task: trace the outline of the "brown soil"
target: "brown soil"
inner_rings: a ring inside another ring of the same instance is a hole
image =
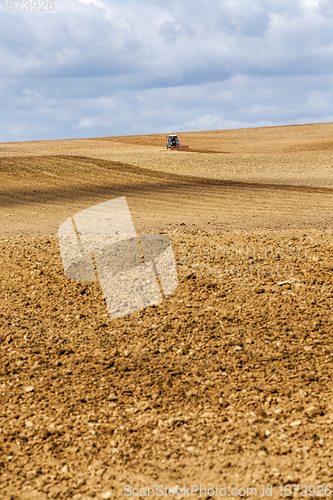
[[[243,129],[219,130],[195,132],[184,132],[177,134],[181,144],[189,145],[190,151],[213,152],[248,153],[285,153],[313,151],[333,150],[333,123],[321,123],[323,124],[293,125],[274,127]],[[107,140],[129,144],[161,146],[166,144],[166,138],[168,134],[149,134],[138,136],[122,136],[106,138],[99,138],[103,141]]]
[[[232,498],[231,488],[257,488],[259,498],[263,487],[273,486],[273,498],[280,498],[280,484],[315,485],[318,497],[332,478],[333,419],[332,370],[333,225],[332,218],[332,152],[328,151],[330,124],[179,134],[181,141],[210,152],[205,154],[164,151],[158,142],[161,136],[0,144],[1,289],[0,440],[0,499],[124,499],[124,486],[147,488],[162,485],[171,488],[195,485],[224,488]],[[99,285],[73,282],[64,276],[56,234],[59,225],[68,217],[89,206],[125,194],[138,233],[160,232],[170,236],[177,260],[179,283],[177,290],[161,304],[117,320],[110,320]],[[222,153],[210,153],[226,147],[228,136],[240,144],[248,137],[245,156],[228,144],[230,168],[221,170]],[[245,176],[240,163],[254,166]],[[267,158],[267,170],[259,169],[261,158]],[[193,494],[192,498],[209,498],[207,493]],[[249,151],[257,141],[258,154]]]

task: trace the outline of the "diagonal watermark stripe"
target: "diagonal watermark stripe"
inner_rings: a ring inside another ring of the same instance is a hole
[[[78,281],[96,281],[96,276],[93,255],[95,260],[97,276],[100,282],[111,318],[117,318],[143,309],[162,301],[162,292],[166,298],[178,287],[178,281],[176,264],[170,240],[164,235],[140,235],[144,263],[142,257],[139,242],[125,197],[121,197],[94,206],[82,211],[65,221],[58,230],[59,243],[61,255],[66,276],[70,279]]]

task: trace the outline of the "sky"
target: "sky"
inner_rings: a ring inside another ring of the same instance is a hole
[[[169,0],[25,0],[6,0],[0,4],[0,142],[76,138],[237,128],[333,121],[333,0]]]

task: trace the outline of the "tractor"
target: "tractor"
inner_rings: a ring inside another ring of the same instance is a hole
[[[177,135],[170,135],[165,137],[168,139],[168,144],[167,142],[166,147],[167,149],[176,150],[183,150],[188,149],[188,146],[186,145],[180,145]]]

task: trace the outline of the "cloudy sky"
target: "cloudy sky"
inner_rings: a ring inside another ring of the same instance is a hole
[[[0,4],[0,141],[55,139],[231,128],[333,121],[333,0],[169,0],[36,0],[32,1],[6,0]]]

